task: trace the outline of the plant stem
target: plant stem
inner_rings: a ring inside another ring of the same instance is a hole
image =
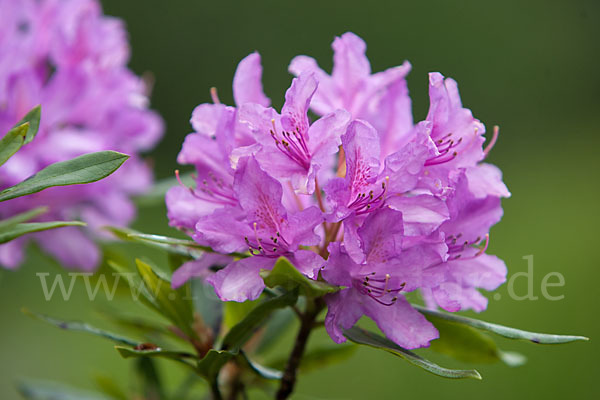
[[[210,387],[212,395],[212,400],[222,400],[222,396],[220,391],[217,379],[216,378],[211,382]]]
[[[311,300],[307,298],[307,309],[302,315],[300,328],[295,341],[293,349],[288,359],[284,373],[276,397],[277,400],[283,400],[288,398],[294,390],[297,372],[299,366],[310,334],[314,326],[314,322],[317,316],[324,306],[322,299]]]

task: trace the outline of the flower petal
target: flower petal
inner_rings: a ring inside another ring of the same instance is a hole
[[[324,221],[323,215],[320,209],[315,206],[311,206],[301,211],[290,215],[289,216],[289,223],[286,228],[284,234],[285,238],[292,241],[291,245],[293,249],[298,245],[311,246],[320,244],[321,238],[314,232],[316,227]]]
[[[502,173],[499,168],[493,165],[485,163],[481,163],[474,167],[467,168],[465,172],[467,177],[469,190],[475,198],[483,198],[487,196],[506,197],[510,197],[510,193],[502,180]]]
[[[313,73],[319,83],[319,86],[311,101],[311,108],[317,115],[325,115],[343,107],[343,103],[337,95],[337,91],[332,78],[318,66],[317,62],[313,58],[306,56],[296,56],[291,62],[288,69],[293,75],[298,76],[302,73]]]
[[[259,104],[265,107],[270,106],[270,100],[264,95],[262,84],[262,71],[261,58],[258,52],[254,52],[244,58],[238,65],[233,81],[233,92],[235,103],[238,106],[249,102]]]
[[[191,193],[189,189],[180,186],[176,186],[169,189],[166,194],[165,198],[167,209],[167,214],[169,221],[169,225],[179,228],[183,228],[193,230],[200,218],[213,212],[219,206],[216,204],[200,200]]]
[[[369,214],[363,224],[358,230],[358,235],[360,236],[367,263],[385,263],[391,258],[398,256],[402,250],[403,224],[403,218],[401,212],[386,207]]]
[[[342,144],[344,149],[346,162],[346,179],[353,194],[357,194],[362,193],[376,181],[379,173],[380,164],[379,160],[380,148],[380,143],[378,133],[371,125],[364,121],[358,120],[354,120],[349,126],[346,134],[342,136]]]
[[[354,289],[344,289],[334,294],[324,296],[327,306],[327,314],[325,320],[325,327],[327,332],[334,342],[339,343],[344,343],[346,339],[343,334],[343,330],[351,328],[359,320],[363,314],[360,303],[360,294]]]
[[[253,234],[252,230],[244,220],[245,214],[242,210],[230,207],[216,209],[212,214],[201,217],[196,224],[193,239],[202,244],[207,244],[217,251],[224,253],[229,253],[247,250],[247,245],[244,238]]]
[[[271,269],[274,265],[276,258],[256,257],[249,257],[234,262],[206,279],[206,281],[213,286],[218,297],[223,301],[230,301],[243,302],[249,300],[254,300],[258,298],[265,287],[264,282],[259,273],[261,269]]]
[[[281,123],[284,130],[290,132],[294,132],[298,130],[302,135],[307,133],[309,125],[309,121],[307,115],[311,99],[317,88],[318,83],[313,73],[303,73],[298,77],[293,79],[291,86],[286,92],[284,105],[282,109]]]
[[[404,348],[413,349],[423,347],[428,347],[430,341],[438,338],[439,334],[436,328],[420,313],[413,308],[403,296],[398,296],[397,300],[392,306],[387,306],[380,304],[373,300],[364,303],[362,307],[364,313],[372,319],[386,336],[388,338]]]
[[[404,232],[406,236],[426,236],[432,233],[436,229],[445,221],[449,219],[449,211],[444,201],[434,196],[425,194],[414,196],[392,196],[385,201],[390,207],[401,212],[404,226]]]
[[[298,250],[288,257],[290,260],[299,271],[311,279],[317,279],[319,272],[322,268],[326,261],[319,255],[312,251],[308,250]]]
[[[216,266],[222,267],[230,264],[233,260],[231,257],[224,255],[213,253],[206,253],[199,259],[187,262],[183,264],[172,274],[171,285],[175,289],[181,286],[191,279],[196,277],[205,278],[212,274],[211,267]]]
[[[240,159],[234,180],[234,187],[241,206],[248,216],[249,222],[256,222],[258,225],[257,229],[261,230],[266,229],[272,234],[276,232],[281,232],[282,223],[287,219],[287,213],[282,204],[282,200],[283,192],[281,184],[261,169],[255,158],[248,158]]]
[[[0,265],[9,269],[16,269],[23,262],[24,256],[23,246],[25,245],[27,239],[21,238],[16,239],[11,241],[0,245]]]
[[[324,279],[328,282],[335,285],[348,287],[352,286],[351,274],[359,270],[360,266],[354,262],[342,248],[339,242],[331,242],[328,246],[329,256],[325,265],[321,273]]]
[[[93,271],[97,266],[100,259],[100,252],[95,243],[86,236],[80,228],[72,227],[60,228],[60,234],[50,231],[45,231],[34,234],[43,249],[54,256],[67,268],[79,269],[85,271]]]
[[[371,70],[370,64],[366,54],[366,44],[361,38],[351,32],[347,32],[340,36],[335,38],[332,46],[334,53],[334,64],[332,72],[332,77],[339,88],[343,88],[349,97],[355,95],[359,90],[363,89],[365,79],[369,77]]]

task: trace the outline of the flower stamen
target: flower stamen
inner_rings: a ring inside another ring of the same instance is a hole
[[[303,168],[307,170],[310,168],[310,164],[311,156],[304,137],[298,126],[293,132],[282,131],[281,135],[277,130],[274,119],[271,120],[272,126],[270,133],[278,149],[289,158]]]

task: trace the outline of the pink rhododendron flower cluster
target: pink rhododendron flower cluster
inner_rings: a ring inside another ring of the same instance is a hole
[[[127,68],[129,50],[126,33],[121,20],[103,16],[98,0],[0,0],[0,132],[5,133],[34,106],[42,104],[42,116],[40,130],[34,141],[26,145],[0,169],[0,189],[16,184],[52,163],[67,160],[86,153],[104,150],[117,150],[133,156],[114,176],[93,184],[49,189],[34,195],[5,202],[0,207],[0,218],[5,218],[37,206],[49,206],[50,211],[42,217],[49,220],[80,218],[90,226],[85,231],[74,227],[64,228],[58,233],[51,231],[37,233],[0,246],[0,264],[9,268],[17,267],[23,259],[23,244],[32,237],[47,251],[68,267],[90,270],[97,266],[100,257],[99,252],[91,237],[98,226],[127,224],[134,217],[135,209],[128,196],[144,192],[152,182],[151,169],[136,155],[153,147],[162,135],[162,122],[157,114],[149,110],[145,83]]]
[[[262,89],[260,56],[254,52],[240,62],[233,83],[235,106],[224,105],[214,96],[214,104],[199,104],[190,119],[195,132],[187,136],[177,162],[196,166],[196,188],[173,187],[166,196],[170,224],[187,232],[199,243],[217,251],[183,265],[173,276],[174,287],[194,276],[205,277],[223,301],[244,301],[258,298],[265,286],[258,272],[272,268],[279,256],[285,256],[305,275],[343,288],[325,297],[328,308],[325,325],[334,342],[344,342],[343,330],[351,327],[364,315],[374,320],[387,337],[405,348],[420,348],[439,336],[435,327],[410,305],[403,294],[419,290],[429,307],[440,307],[448,311],[485,309],[488,301],[477,289],[493,290],[506,280],[505,262],[486,253],[490,228],[502,217],[501,198],[510,196],[497,168],[483,162],[490,147],[484,148],[486,128],[461,103],[456,82],[435,72],[429,75],[430,108],[426,120],[414,123],[405,78],[410,69],[409,63],[372,74],[363,40],[350,32],[333,41],[334,65],[331,75],[320,69],[315,60],[303,55],[293,59],[288,70],[295,75],[280,111],[273,109]],[[250,258],[233,258],[230,253],[249,251]],[[311,110],[319,118],[312,120],[307,113]]]

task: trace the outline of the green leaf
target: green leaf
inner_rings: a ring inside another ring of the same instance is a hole
[[[322,368],[325,366],[330,365],[344,361],[351,357],[359,347],[353,344],[347,344],[345,345],[334,345],[322,346],[310,349],[303,355],[299,369],[299,371],[303,373]],[[269,363],[269,365],[278,368],[284,368],[287,361],[287,358],[281,358]]]
[[[470,326],[453,322],[431,315],[425,316],[438,330],[440,335],[439,339],[433,340],[429,348],[434,351],[447,355],[463,362],[482,363],[489,363],[498,361],[502,361],[506,364],[513,367],[520,366],[526,362],[526,358],[518,353],[514,352],[506,352],[499,349],[491,337],[481,332]]]
[[[324,282],[309,279],[297,270],[290,261],[284,257],[280,257],[276,263],[272,270],[264,270],[260,273],[267,287],[272,288],[278,286],[282,287],[289,291],[297,287],[300,287],[300,293],[313,298],[322,296],[326,294],[338,291],[339,287],[330,285]]]
[[[271,316],[264,326],[264,330],[261,336],[260,341],[255,351],[258,354],[262,354],[268,351],[276,345],[283,337],[286,331],[291,328],[292,324],[296,320],[296,316],[293,310],[289,308],[274,311]]]
[[[299,368],[301,372],[307,372],[322,368],[325,366],[330,365],[344,361],[348,359],[354,354],[358,347],[354,345],[337,345],[331,346],[327,346],[317,347],[309,350],[303,357]]]
[[[29,111],[20,121],[16,123],[14,127],[18,127],[24,124],[28,124],[28,129],[25,140],[24,144],[30,143],[34,138],[38,132],[40,123],[41,115],[41,106],[39,105]]]
[[[534,343],[543,344],[555,344],[566,343],[580,340],[588,342],[589,338],[581,336],[561,335],[537,333],[521,330],[500,325],[479,320],[428,309],[424,307],[413,304],[413,307],[426,316],[434,316],[451,322],[468,325],[478,329],[491,332],[507,338],[514,339],[528,340]]]
[[[27,223],[19,223],[0,233],[0,244],[5,243],[23,235],[31,233],[69,226],[85,226],[85,223],[78,221],[55,221],[51,222]]]
[[[197,360],[197,357],[193,354],[185,352],[166,350],[159,347],[156,347],[144,349],[139,349],[141,346],[134,348],[119,346],[115,346],[115,348],[123,358],[142,358],[153,357],[169,359],[184,365],[196,372],[196,368],[192,362]]]
[[[24,124],[17,127],[11,129],[0,141],[0,166],[4,164],[7,161],[24,145],[27,133],[29,129],[29,124]]]
[[[108,176],[118,169],[129,157],[124,154],[112,151],[100,151],[102,152],[91,153],[80,156],[71,160],[55,163],[50,165],[24,181],[14,186],[0,192],[0,201],[4,201],[27,195],[41,191],[50,187],[89,183],[97,181]]]
[[[245,318],[231,329],[223,340],[221,348],[236,351],[240,349],[246,341],[250,338],[253,333],[272,312],[278,309],[294,305],[298,297],[298,291],[294,290],[277,297],[264,301],[247,314]]]
[[[178,290],[172,289],[170,281],[163,276],[159,276],[156,271],[146,262],[136,259],[138,271],[152,298],[149,299],[161,313],[191,339],[197,339],[196,333],[192,327],[194,322],[192,305],[189,297],[185,295],[184,290]]]
[[[440,335],[439,339],[431,341],[430,348],[432,350],[447,355],[463,362],[478,363],[492,363],[500,360],[499,351],[495,342],[487,335],[482,333],[471,327],[454,323],[432,316],[427,316],[427,318],[438,330]]]
[[[105,396],[105,395],[79,389],[53,382],[25,381],[18,384],[17,389],[24,398],[30,400],[114,400],[114,398]]]
[[[205,282],[201,279],[191,279],[191,287],[194,309],[201,317],[204,324],[212,329],[213,333],[217,334],[220,330],[220,326],[223,319],[223,314],[224,304],[228,304],[219,300],[214,291],[213,287]]]
[[[215,381],[222,367],[229,361],[237,355],[232,352],[224,350],[219,350],[211,349],[205,356],[197,365],[197,372],[199,373],[211,382]]]
[[[0,221],[0,232],[16,225],[30,220],[48,211],[48,207],[39,207],[34,209],[21,213],[9,218]]]
[[[169,329],[167,324],[159,322],[145,316],[140,316],[139,313],[125,313],[115,308],[102,307],[98,312],[102,317],[118,327],[123,329],[124,332],[130,332],[138,337],[142,337],[151,342],[158,338],[165,336],[176,338],[182,340],[184,340],[176,335]]]
[[[412,352],[399,346],[386,338],[374,333],[372,333],[356,326],[344,331],[344,336],[355,343],[368,346],[379,349],[384,350],[404,359],[416,366],[420,367],[433,374],[443,377],[455,379],[468,378],[481,379],[480,374],[475,370],[461,370],[447,369],[427,360]]]
[[[127,228],[109,226],[111,227],[104,227],[118,238],[124,241],[139,243],[164,250],[172,254],[180,255],[193,258],[199,258],[206,250],[211,251],[213,250],[199,245],[195,242],[190,240],[172,238],[160,235],[146,234]]]
[[[172,273],[176,271],[178,269],[185,263],[194,259],[193,257],[186,255],[178,254],[170,252],[168,252],[167,255],[168,263],[170,272]]]
[[[244,319],[257,305],[261,303],[262,299],[263,298],[259,298],[255,300],[241,302],[229,301],[224,303],[223,307],[224,309],[223,321],[224,329],[228,331]]]
[[[120,263],[114,260],[107,260],[107,265],[122,277],[126,279],[125,280],[130,289],[131,295],[134,300],[139,300],[145,304],[148,307],[161,314],[161,311],[156,304],[154,300],[155,296],[150,292],[137,272],[132,270]]]
[[[244,351],[240,351],[240,355],[239,359],[240,359],[247,365],[249,369],[256,373],[259,376],[265,379],[273,380],[277,380],[281,379],[283,375],[282,371],[264,366],[250,359]]]
[[[65,330],[85,332],[102,337],[117,343],[133,347],[137,346],[138,342],[111,332],[100,329],[83,322],[73,321],[66,321],[60,320],[41,314],[33,312],[24,308],[21,311],[25,314],[36,319],[49,323]]]
[[[138,387],[138,392],[142,395],[142,399],[155,400],[167,399],[166,398],[162,384],[162,379],[155,365],[155,361],[148,357],[141,357],[136,360],[136,374],[139,380]]]
[[[159,347],[156,347],[148,349],[139,349],[131,348],[120,346],[115,346],[115,348],[123,358],[148,357],[155,357],[172,359],[176,360],[187,359],[193,360],[197,358],[195,355],[190,353],[184,352],[165,350]]]

